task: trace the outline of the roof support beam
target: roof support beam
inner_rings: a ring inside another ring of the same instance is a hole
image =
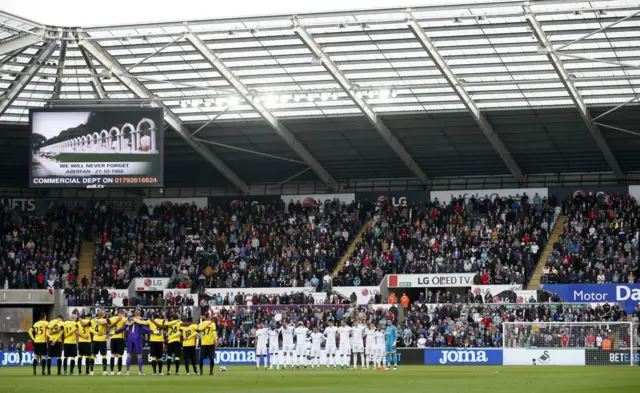
[[[390,147],[422,184],[428,184],[428,177],[407,151],[404,147],[363,98],[356,95],[351,83],[342,72],[301,24],[294,17],[294,30],[299,37],[307,46],[316,57],[321,60],[322,64],[327,71],[342,88],[349,97],[359,108]]]
[[[85,62],[86,66],[90,73],[90,77],[91,85],[97,98],[102,99],[106,99],[107,95],[97,73],[93,64],[85,48],[80,44],[78,47]]]
[[[79,46],[83,48],[111,72],[138,97],[152,100],[152,105],[164,109],[164,120],[195,150],[207,161],[212,165],[243,193],[248,194],[250,189],[247,184],[228,167],[212,152],[200,142],[195,140],[190,137],[190,132],[180,119],[158,99],[140,82],[126,73],[124,67],[120,64],[98,44],[90,40],[87,34],[83,32]]]
[[[43,40],[43,31],[39,30],[33,34],[26,34],[16,38],[0,43],[0,56],[2,56],[12,52],[35,44]]]
[[[444,76],[448,83],[461,100],[491,144],[503,160],[507,167],[518,181],[525,181],[525,176],[491,125],[486,119],[469,94],[464,87],[460,85],[458,79],[439,52],[434,44],[426,34],[423,29],[410,12],[407,12],[407,25],[440,72]]]
[[[25,69],[20,75],[12,84],[0,103],[0,116],[1,116],[35,75],[41,67],[43,63],[45,63],[53,53],[57,45],[56,45],[55,41],[50,41],[41,49],[25,68]]]
[[[592,135],[595,141],[616,177],[621,178],[625,176],[619,164],[600,130],[593,120],[585,103],[557,54],[554,53],[548,38],[541,25],[530,8],[525,7],[526,17],[534,36],[544,51],[547,57],[559,78],[575,105],[586,127]]]
[[[251,98],[251,93],[247,88],[211,50],[203,41],[192,33],[187,33],[186,38],[192,45],[218,72],[252,108],[261,115],[277,133],[302,159],[317,174],[321,181],[331,187],[336,187],[337,183],[312,155],[282,123],[261,103]]]
[[[60,48],[58,62],[57,74],[54,87],[54,91],[52,97],[53,100],[57,100],[60,99],[62,84],[66,55],[67,43],[66,41],[62,41]]]

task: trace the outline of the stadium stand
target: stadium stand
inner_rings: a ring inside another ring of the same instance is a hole
[[[564,201],[563,208],[568,216],[563,233],[554,245],[552,254],[548,257],[543,272],[542,283],[571,283],[638,283],[638,239],[637,234],[640,229],[638,218],[638,203],[629,196],[613,195],[599,198],[594,194],[578,196]]]
[[[109,219],[97,249],[93,277],[98,287],[127,288],[132,278],[140,277],[170,277],[170,287],[181,288],[205,287],[220,288],[279,287],[317,286],[322,283],[321,277],[333,269],[362,224],[354,202],[336,201],[322,201],[311,204],[290,203],[285,213],[277,203],[265,206],[242,201],[233,206],[217,206],[202,210],[195,205],[165,206],[143,206],[138,216],[134,217],[118,214]]]
[[[22,214],[1,206],[2,221],[0,245],[0,288],[11,289],[58,289],[77,285],[78,263],[79,250],[82,243],[86,222],[85,212],[80,208],[68,208],[61,206],[42,216],[37,216]]]
[[[480,272],[476,284],[526,283],[531,276],[541,252],[545,245],[554,217],[554,212],[545,199],[535,195],[531,201],[525,194],[520,200],[508,198],[496,199],[493,204],[488,197],[482,201],[472,198],[467,204],[463,198],[416,205],[395,207],[388,205],[379,208],[375,221],[366,232],[362,241],[334,280],[334,285],[378,285],[386,273],[445,273]]]

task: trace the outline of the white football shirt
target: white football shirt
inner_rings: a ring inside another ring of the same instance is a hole
[[[374,335],[375,339],[375,345],[378,347],[383,348],[385,347],[386,337],[386,331],[382,330],[377,330]]]
[[[326,338],[327,346],[335,346],[336,344],[336,335],[338,331],[337,327],[333,326],[325,327],[324,334]]]
[[[282,334],[283,340],[283,344],[287,345],[287,344],[291,345],[293,344],[293,340],[294,328],[292,325],[288,325],[287,328],[282,327],[281,329],[280,327],[280,331]]]
[[[311,336],[312,347],[319,348],[321,347],[321,345],[323,338],[324,337],[322,333],[316,332],[318,333],[312,333]]]
[[[269,346],[271,348],[278,347],[279,330],[274,330],[270,329],[268,330]]]
[[[303,326],[300,326],[296,328],[295,327],[294,332],[296,339],[297,345],[303,345],[305,342],[309,329]]]
[[[371,347],[375,345],[375,335],[374,337],[376,330],[374,329],[366,329],[364,332],[364,333],[366,340],[366,345],[367,347]]]
[[[348,326],[341,326],[338,330],[340,342],[341,347],[347,345],[347,347],[350,343],[350,335],[352,331],[352,328]]]
[[[357,342],[361,344],[363,343],[363,333],[366,328],[366,325],[362,324],[358,325],[352,329],[353,341],[355,343]]]
[[[263,328],[256,330],[257,346],[266,346],[267,342],[268,333],[268,329],[264,328]]]

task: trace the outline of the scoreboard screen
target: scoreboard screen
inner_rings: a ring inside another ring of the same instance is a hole
[[[29,186],[33,188],[82,188],[163,187],[163,152],[164,130],[162,108],[43,108],[30,110],[30,173]]]

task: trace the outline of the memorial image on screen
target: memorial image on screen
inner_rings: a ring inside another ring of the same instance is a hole
[[[63,109],[35,109],[30,112],[31,133],[30,138],[31,153],[30,172],[30,186],[37,188],[97,188],[120,187],[163,187],[163,146],[164,130],[162,109],[152,108],[65,108]]]

